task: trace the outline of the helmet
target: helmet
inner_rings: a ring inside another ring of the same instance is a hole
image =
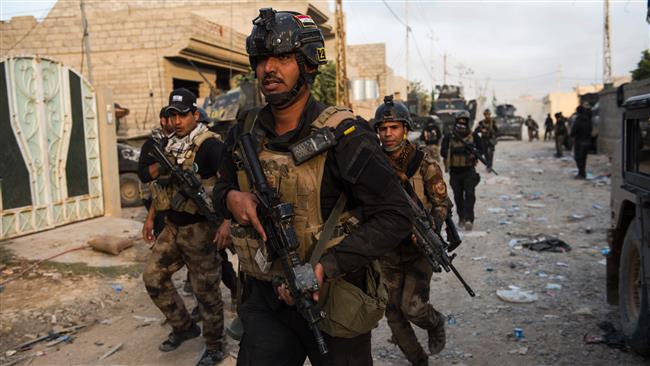
[[[317,72],[306,72],[305,64],[314,67],[327,63],[325,52],[324,38],[321,31],[311,17],[290,11],[277,11],[270,8],[260,8],[258,17],[253,20],[253,28],[250,35],[246,39],[246,48],[252,68],[256,69],[258,62],[258,57],[273,56],[290,53],[295,53],[300,72],[299,80],[290,92],[269,95],[266,100],[273,105],[286,107],[292,103],[295,97],[305,83],[312,84]]]
[[[199,113],[199,118],[198,122],[201,123],[208,124],[212,122],[212,120],[208,115],[205,109],[198,107],[197,110]]]
[[[461,120],[465,119],[465,123],[469,123],[470,119],[470,115],[468,111],[459,111],[461,112],[457,112],[455,116],[455,121],[458,123],[462,123]]]
[[[482,112],[485,114],[488,113],[486,114],[491,114],[491,113],[490,109],[486,109]]]
[[[411,130],[413,129],[412,122],[409,111],[403,103],[394,101],[392,95],[384,97],[384,103],[377,108],[373,121],[373,126],[375,130],[382,123],[389,121],[396,121],[401,122],[405,125],[407,129]]]

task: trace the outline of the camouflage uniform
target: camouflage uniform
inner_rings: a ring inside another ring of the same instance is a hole
[[[223,303],[219,287],[221,280],[221,259],[212,240],[214,233],[206,222],[201,222],[184,226],[177,226],[168,221],[164,229],[157,239],[144,271],[143,277],[147,291],[154,303],[163,313],[175,332],[180,332],[186,330],[192,326],[192,321],[188,312],[171,279],[172,275],[186,264],[189,272],[193,290],[198,302],[203,322],[203,335],[205,339],[207,349],[223,349],[223,333],[224,329],[223,314]]]
[[[429,286],[434,268],[417,248],[410,237],[381,259],[382,269],[389,295],[386,311],[386,317],[395,341],[410,362],[416,365],[426,364],[428,356],[419,343],[409,322],[428,331],[431,343],[431,333],[438,332],[438,339],[434,339],[435,346],[429,346],[432,353],[438,353],[444,346],[444,316],[429,303]],[[408,142],[400,151],[390,156],[391,164],[404,184],[410,184],[428,210],[432,208],[432,215],[438,224],[444,222],[448,208],[447,189],[440,166],[426,153],[422,159],[420,165],[412,176],[408,177],[409,164],[416,158],[416,147]]]

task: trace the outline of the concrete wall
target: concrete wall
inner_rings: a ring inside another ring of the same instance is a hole
[[[371,44],[349,45],[346,52],[347,60],[347,71],[351,86],[350,95],[352,108],[356,114],[368,119],[373,118],[375,109],[382,102],[384,96],[395,91],[389,83],[392,82],[392,72],[386,64],[386,48],[384,43]],[[378,92],[376,98],[368,99],[355,99],[355,89],[357,84],[363,80],[376,80]],[[401,99],[405,99],[406,95],[404,92]]]
[[[617,161],[621,142],[621,126],[623,110],[617,106],[616,99],[616,88],[611,87],[602,91],[599,96],[599,127],[598,150],[608,156],[611,161]],[[624,98],[626,99],[632,96],[641,94],[650,93],[650,79],[646,79],[640,81],[632,82],[624,86]]]

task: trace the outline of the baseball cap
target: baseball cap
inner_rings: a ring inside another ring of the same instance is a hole
[[[186,113],[197,108],[196,97],[192,92],[187,89],[183,88],[173,90],[170,94],[169,99],[169,104],[166,108],[167,111],[171,110],[175,110],[181,113]]]

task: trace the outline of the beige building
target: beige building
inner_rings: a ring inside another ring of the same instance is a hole
[[[545,115],[549,112],[553,117],[556,112],[562,112],[565,117],[571,116],[575,112],[579,102],[579,96],[590,93],[600,93],[603,89],[603,84],[592,84],[590,85],[578,85],[570,92],[551,92],[543,98],[543,114]],[[614,77],[614,81],[613,85],[616,87],[620,85],[631,81],[631,76],[622,76]]]
[[[127,122],[120,127],[119,134],[134,135],[146,133],[157,124],[159,109],[167,103],[168,92],[178,87],[186,87],[195,92],[200,100],[210,94],[210,88],[204,77],[221,92],[231,88],[234,76],[249,72],[250,68],[245,49],[245,38],[252,28],[252,21],[258,14],[258,8],[269,6],[269,1],[244,1],[229,3],[204,0],[172,1],[158,0],[145,1],[85,0],[90,42],[93,85],[112,89],[115,102],[130,109]],[[3,57],[35,54],[57,60],[81,72],[84,76],[89,77],[87,59],[82,50],[83,31],[79,1],[58,1],[44,20],[38,23],[33,17],[16,17],[7,22],[0,22],[0,45]],[[291,10],[310,15],[321,27],[326,39],[326,47],[332,55],[334,44],[333,20],[326,3],[311,3],[307,1],[273,1],[272,6],[276,9]]]
[[[376,44],[369,44],[351,45],[347,47],[347,72],[350,83],[350,100],[355,113],[367,119],[372,118],[376,109],[386,95],[394,94],[397,99],[406,100],[407,83],[405,78],[395,75],[393,71],[386,63],[386,47],[384,43]]]

